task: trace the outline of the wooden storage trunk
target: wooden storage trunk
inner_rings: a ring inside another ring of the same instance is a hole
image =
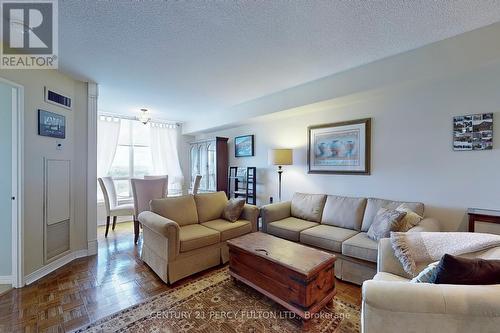
[[[309,319],[311,315],[317,312],[329,302],[335,294],[335,287],[334,268],[335,256],[326,252],[311,248],[266,234],[257,232],[228,241],[230,260],[230,274],[238,280],[252,287],[305,319]]]

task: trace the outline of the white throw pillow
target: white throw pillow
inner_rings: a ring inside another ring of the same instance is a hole
[[[422,221],[423,217],[419,215],[406,206],[407,205],[403,203],[396,208],[396,210],[402,212],[406,212],[406,214],[402,221],[403,229],[400,231],[405,232],[416,226]]]
[[[435,283],[439,261],[437,261],[430,264],[424,269],[415,277],[409,282],[413,283]]]

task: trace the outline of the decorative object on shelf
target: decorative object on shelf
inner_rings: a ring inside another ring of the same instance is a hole
[[[241,136],[235,137],[234,141],[235,147],[235,157],[249,157],[254,156],[254,135],[244,135],[246,136]]]
[[[282,181],[283,165],[293,165],[293,149],[271,149],[268,153],[268,158],[269,164],[278,166],[278,171],[277,169],[279,181],[279,193],[278,198],[281,203]]]
[[[65,139],[65,116],[55,113],[39,109],[38,112],[38,135],[56,138]]]
[[[227,146],[228,138],[221,137],[217,137],[212,139],[198,141],[190,143],[190,161],[191,183],[193,183],[198,175],[202,175],[199,188],[199,192],[207,192],[224,191],[227,195],[228,185],[228,150]]]
[[[325,174],[349,174],[370,175],[371,135],[371,118],[356,120],[336,123],[317,125],[308,127],[308,173]]]
[[[151,120],[150,114],[148,109],[143,108],[139,110],[141,111],[141,112],[137,118],[137,119],[145,125]]]
[[[227,193],[229,198],[237,198],[241,197],[245,198],[247,204],[256,205],[256,167],[229,167],[228,187],[228,191]]]
[[[483,209],[469,208],[467,211],[469,218],[469,232],[475,232],[475,222],[491,223],[496,224],[500,224],[500,210]]]
[[[483,150],[489,150],[493,149],[493,113],[488,113],[484,114],[478,114],[453,117],[453,150],[458,151]]]

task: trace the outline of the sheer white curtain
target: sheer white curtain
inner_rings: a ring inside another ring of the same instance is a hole
[[[178,192],[182,191],[184,179],[180,165],[178,151],[177,147],[178,129],[177,125],[155,123],[151,123],[150,129],[151,141],[151,148],[153,168],[153,174],[158,175],[168,175],[169,187],[169,193]]]
[[[98,126],[97,151],[97,176],[102,177],[107,176],[114,159],[118,142],[120,130],[120,120],[119,118],[104,116],[99,116]]]

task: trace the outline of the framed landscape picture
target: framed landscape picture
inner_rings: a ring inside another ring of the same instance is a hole
[[[38,112],[38,134],[42,136],[46,136],[56,138],[65,139],[65,116],[61,115],[51,112],[39,109]]]
[[[489,150],[493,149],[493,113],[488,113],[484,114],[479,114],[460,116],[453,117],[453,150],[458,151],[485,150]]]
[[[347,174],[370,175],[370,158],[371,118],[357,120],[312,126],[308,127],[308,172],[320,174]]]
[[[244,135],[246,136],[241,136],[235,137],[234,141],[235,145],[235,157],[247,157],[254,156],[254,135]]]

